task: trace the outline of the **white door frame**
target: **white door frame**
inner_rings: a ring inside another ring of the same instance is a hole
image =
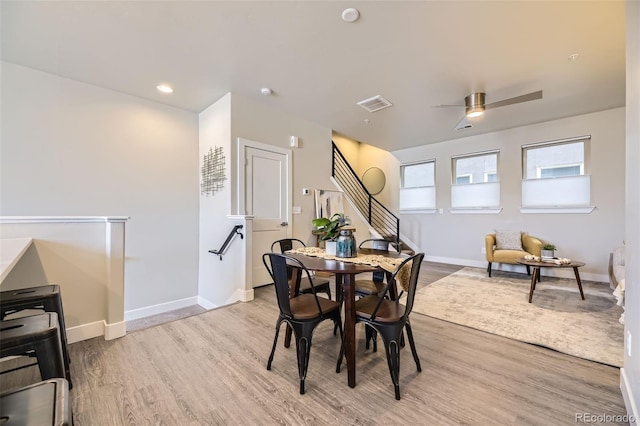
[[[287,228],[287,237],[291,237],[292,227],[292,205],[293,201],[292,180],[292,150],[283,148],[238,137],[238,148],[237,155],[238,159],[237,168],[238,179],[237,198],[237,209],[238,215],[246,215],[251,214],[246,211],[245,170],[245,165],[247,161],[246,154],[246,147],[249,147],[266,151],[275,152],[286,156],[287,194],[288,201],[286,214],[289,225]]]

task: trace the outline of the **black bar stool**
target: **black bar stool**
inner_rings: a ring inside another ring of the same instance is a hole
[[[31,309],[37,309],[57,313],[59,325],[64,361],[66,377],[69,382],[69,387],[73,388],[70,376],[70,358],[68,350],[66,333],[60,288],[57,284],[48,285],[25,288],[0,292],[0,319],[4,319],[8,315],[24,310]]]
[[[0,395],[0,424],[6,426],[17,425],[49,425],[64,426],[72,424],[68,383],[65,379],[50,379]]]
[[[42,380],[54,378],[66,378],[57,313],[49,312],[43,314],[8,320],[0,321],[0,357],[21,355],[36,356]]]

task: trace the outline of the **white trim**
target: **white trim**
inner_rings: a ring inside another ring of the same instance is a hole
[[[437,211],[437,209],[400,209],[399,211],[398,209],[398,214],[435,214]]]
[[[125,222],[131,217],[125,216],[49,216],[0,216],[0,223],[95,223],[118,222]]]
[[[205,298],[201,296],[197,296],[197,304],[207,310],[211,310],[219,307],[217,305]]]
[[[629,419],[629,424],[632,426],[638,425],[638,421],[640,418],[640,413],[636,404],[637,399],[634,397],[632,389],[625,368],[620,368],[620,387],[623,398]]]
[[[586,206],[584,207],[521,207],[520,212],[524,214],[589,214],[597,207],[593,206]]]
[[[105,340],[111,340],[122,337],[126,335],[126,321],[121,321],[121,322],[110,324],[105,323],[104,328],[104,336]]]
[[[538,142],[526,144],[521,146],[522,149],[527,149],[531,148],[542,147],[550,145],[555,145],[566,144],[576,142],[590,140],[592,135],[585,135],[583,136],[575,137],[555,140],[542,142]]]
[[[252,220],[256,217],[252,215],[227,215],[226,217],[231,220]]]
[[[498,214],[502,212],[502,207],[492,208],[487,208],[479,207],[477,208],[449,208],[448,211],[453,214]]]
[[[234,303],[239,301],[242,302],[248,302],[254,300],[254,292],[253,288],[248,290],[240,289],[236,289],[234,292],[225,303],[225,305]]]
[[[104,320],[100,320],[95,322],[84,324],[78,326],[72,327],[66,329],[67,339],[68,344],[70,344],[81,341],[86,340],[104,335],[105,325]]]
[[[198,304],[198,296],[190,297],[154,305],[136,309],[125,311],[125,321],[130,321],[175,310],[180,309]]]

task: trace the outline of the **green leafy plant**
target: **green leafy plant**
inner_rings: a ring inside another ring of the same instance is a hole
[[[318,234],[320,235],[319,241],[332,241],[336,240],[339,235],[341,227],[345,225],[345,215],[342,213],[337,213],[328,218],[317,218],[312,220],[312,224],[317,227]]]
[[[552,250],[550,251],[556,250],[556,246],[555,245],[550,243],[546,243],[540,248],[543,250]]]

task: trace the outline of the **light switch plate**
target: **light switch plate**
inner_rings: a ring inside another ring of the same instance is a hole
[[[292,209],[292,214],[301,214],[302,212],[301,207],[299,206],[293,206]]]

